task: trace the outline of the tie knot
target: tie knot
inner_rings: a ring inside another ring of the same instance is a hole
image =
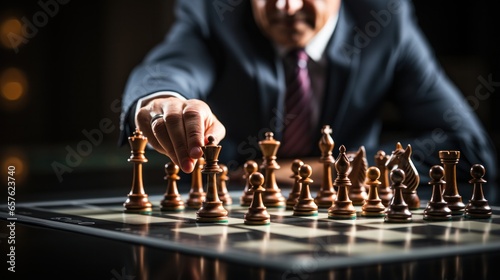
[[[300,48],[301,49],[294,49],[288,52],[287,56],[290,61],[295,65],[299,66],[301,68],[305,68],[307,67],[307,63],[309,58],[305,50]]]

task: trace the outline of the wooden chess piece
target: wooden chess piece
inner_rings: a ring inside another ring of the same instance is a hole
[[[386,165],[389,170],[393,170],[395,168],[401,169],[405,174],[405,186],[407,187],[402,190],[404,199],[408,206],[412,210],[416,210],[420,208],[420,199],[417,193],[417,189],[419,185],[420,181],[420,177],[416,168],[413,163],[411,159],[412,151],[411,145],[407,145],[407,149],[403,149],[402,145],[398,142],[395,149],[387,161]]]
[[[353,204],[358,206],[363,204],[367,198],[367,194],[365,186],[366,173],[368,166],[366,155],[365,147],[361,146],[358,150],[351,163],[351,168],[348,176],[350,180],[352,185],[350,186],[348,195]]]
[[[217,186],[219,198],[223,203],[225,206],[232,205],[233,202],[227,188],[227,182],[229,179],[227,166],[224,164],[219,164],[219,166],[222,170],[222,172],[218,174],[217,179]]]
[[[361,215],[367,217],[383,217],[386,207],[382,204],[382,200],[380,198],[378,194],[378,186],[382,183],[378,180],[380,177],[380,171],[377,167],[373,166],[366,171],[367,180],[365,184],[369,186],[368,197],[365,201],[364,205],[362,206],[362,210]]]
[[[186,203],[188,208],[196,209],[200,209],[205,198],[206,194],[203,188],[203,183],[201,170],[203,166],[204,162],[204,158],[202,157],[197,160],[197,161],[193,171],[191,175],[191,187],[189,192],[187,201]]]
[[[264,140],[259,141],[259,145],[263,155],[263,161],[260,168],[265,171],[265,190],[263,194],[263,202],[266,207],[285,207],[285,199],[282,194],[281,190],[278,186],[276,181],[275,170],[278,170],[280,167],[276,160],[276,154],[278,149],[281,143],[273,138],[274,134],[271,132],[266,132]]]
[[[304,164],[299,169],[300,182],[302,186],[301,188],[301,192],[296,205],[293,208],[293,216],[314,216],[318,215],[318,207],[314,201],[311,195],[309,186],[314,182],[310,177],[312,173],[312,169],[310,165]]]
[[[392,200],[390,204],[387,208],[385,213],[384,222],[405,223],[412,222],[412,214],[409,210],[409,208],[405,201],[403,197],[403,189],[407,188],[403,183],[405,180],[405,172],[398,168],[391,170],[390,178],[392,182],[391,186],[393,190],[394,195]]]
[[[381,184],[378,187],[378,192],[379,196],[382,200],[382,204],[386,207],[388,206],[393,196],[392,191],[390,187],[389,176],[389,171],[386,165],[387,161],[389,160],[389,156],[383,151],[379,150],[375,156],[375,166],[379,169],[381,174],[380,179]]]
[[[244,223],[248,225],[266,225],[270,223],[270,216],[267,209],[264,205],[262,198],[262,193],[266,190],[261,186],[264,182],[264,176],[259,172],[253,172],[249,177],[249,181],[251,186],[253,197],[251,204],[247,212],[244,216]]]
[[[160,202],[160,209],[163,211],[179,211],[184,210],[185,207],[180,194],[179,194],[177,185],[177,181],[180,180],[180,176],[178,174],[180,170],[179,166],[171,162],[165,165],[165,171],[166,175],[164,178],[167,182],[167,189],[163,199]]]
[[[243,206],[250,206],[251,202],[253,198],[253,192],[252,187],[249,180],[250,175],[258,171],[258,165],[255,161],[251,160],[247,160],[249,161],[246,161],[243,168],[244,168],[244,173],[243,178],[245,182],[245,185],[243,193],[241,197],[240,198],[240,205]]]
[[[136,129],[132,136],[127,138],[131,149],[131,155],[128,161],[134,163],[133,173],[132,186],[126,200],[123,205],[125,212],[150,213],[152,212],[152,204],[149,200],[148,196],[145,192],[143,184],[142,173],[142,164],[148,161],[144,154],[147,143],[147,139],[140,130]]]
[[[292,210],[294,206],[295,206],[297,202],[299,197],[300,197],[302,185],[300,181],[299,168],[304,164],[301,160],[297,159],[295,159],[292,163],[291,167],[292,173],[291,178],[293,179],[294,183],[292,188],[286,201],[286,209]]]
[[[347,175],[350,165],[349,161],[346,154],[346,149],[344,145],[341,145],[339,149],[340,152],[335,162],[335,166],[337,174],[337,176],[334,182],[334,186],[338,187],[337,194],[337,198],[333,205],[328,209],[328,218],[335,219],[356,219],[356,210],[353,205],[348,195],[348,189],[351,185],[351,182]]]
[[[196,222],[219,223],[228,223],[228,211],[224,207],[218,196],[217,183],[216,175],[222,172],[222,170],[218,164],[218,157],[222,146],[214,144],[215,139],[213,136],[209,136],[207,145],[202,147],[203,153],[204,153],[205,163],[201,172],[207,175],[207,188],[205,201],[203,202],[202,206],[196,213],[197,217]]]
[[[445,173],[443,168],[439,165],[435,165],[431,167],[429,172],[429,176],[432,180],[428,183],[433,186],[432,194],[431,199],[424,210],[423,215],[423,220],[449,220],[452,218],[451,211],[448,206],[447,202],[443,199],[442,190],[443,186],[447,183],[443,179]]]
[[[444,168],[445,174],[445,180],[446,184],[443,193],[443,198],[448,204],[448,206],[452,212],[452,215],[463,215],[466,205],[462,202],[462,198],[459,194],[456,179],[456,167],[459,161],[460,155],[460,151],[439,151],[439,157],[442,164]]]
[[[336,199],[336,192],[333,187],[332,170],[335,161],[332,155],[332,151],[334,147],[334,142],[331,136],[332,130],[329,125],[325,125],[322,129],[322,137],[319,142],[319,147],[321,151],[321,156],[320,160],[323,164],[323,172],[321,185],[316,197],[314,201],[320,208],[327,208],[331,207]]]
[[[465,216],[468,218],[475,218],[484,219],[491,218],[492,214],[492,210],[484,196],[483,191],[483,184],[487,182],[483,178],[485,174],[485,167],[479,164],[474,164],[471,168],[470,173],[472,178],[469,183],[473,184],[473,194],[471,199],[467,205],[465,209]]]

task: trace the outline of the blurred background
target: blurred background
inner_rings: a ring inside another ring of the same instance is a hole
[[[61,196],[77,197],[91,193],[114,192],[125,195],[130,189],[133,165],[127,161],[131,151],[128,146],[118,147],[120,100],[128,76],[132,68],[139,63],[150,49],[162,40],[173,21],[173,0],[134,1],[130,0],[86,1],[66,0],[14,1],[8,0],[0,2],[0,122],[2,126],[0,141],[0,173],[4,179],[9,165],[16,166],[16,194],[20,203],[24,200],[55,198],[54,193]],[[500,126],[493,121],[499,118],[500,68],[500,40],[499,19],[489,0],[457,1],[448,0],[432,1],[414,0],[420,25],[445,70],[470,102],[489,132],[497,147],[500,147]],[[144,165],[146,191],[151,186],[162,188],[164,172],[163,168],[166,158],[153,151],[146,154],[149,162]],[[483,87],[480,92],[475,90],[489,80],[497,83]]]

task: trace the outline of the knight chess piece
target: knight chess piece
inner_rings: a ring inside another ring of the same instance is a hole
[[[301,189],[300,195],[296,204],[293,208],[293,216],[314,216],[318,215],[318,207],[314,201],[311,195],[310,190],[310,184],[314,183],[310,177],[312,173],[312,169],[310,165],[304,164],[299,169],[300,182],[302,186]]]
[[[222,172],[222,170],[218,164],[218,157],[222,146],[214,144],[215,139],[213,136],[209,136],[207,145],[202,147],[203,153],[204,153],[205,163],[201,172],[207,176],[207,188],[205,201],[203,202],[202,206],[196,213],[196,221],[204,223],[228,223],[228,212],[224,207],[218,196],[217,183],[216,175]]]
[[[319,147],[321,151],[321,156],[320,160],[323,164],[323,171],[322,180],[319,191],[317,193],[315,200],[314,200],[318,207],[323,208],[327,208],[331,207],[336,199],[336,192],[333,186],[333,178],[332,168],[335,162],[335,160],[332,155],[332,151],[334,147],[334,142],[331,136],[332,130],[329,125],[325,125],[322,129],[322,137],[319,142]]]
[[[262,198],[262,194],[265,190],[265,188],[261,186],[264,182],[264,176],[259,172],[253,172],[249,177],[249,181],[252,187],[251,186],[253,198],[249,208],[244,216],[244,223],[248,225],[266,225],[270,223],[270,216],[263,202]]]
[[[180,176],[178,174],[180,170],[179,166],[172,162],[165,164],[165,171],[166,175],[164,178],[167,182],[167,189],[163,199],[160,202],[160,210],[165,211],[179,211],[184,210],[185,206],[180,194],[179,194],[177,185],[177,181],[180,180]]]
[[[300,181],[299,168],[304,164],[301,160],[297,159],[296,159],[292,162],[291,167],[292,172],[291,179],[292,177],[294,183],[293,184],[292,188],[286,201],[286,208],[290,210],[295,206],[300,196],[302,185]]]
[[[193,171],[191,175],[191,187],[189,192],[187,201],[186,203],[188,208],[197,209],[201,207],[206,195],[203,188],[203,183],[201,170],[203,166],[204,162],[204,158],[202,157],[197,160],[197,161]]]
[[[224,206],[232,205],[233,202],[227,188],[227,182],[229,179],[227,166],[224,164],[219,164],[219,166],[222,170],[222,172],[218,174],[217,179],[217,186],[219,198],[223,203]]]
[[[244,172],[243,179],[245,183],[245,185],[242,196],[240,198],[240,205],[243,206],[250,206],[251,202],[253,198],[253,192],[252,187],[249,180],[250,175],[258,171],[258,165],[255,161],[251,160],[249,160],[245,162],[244,167],[243,166]]]
[[[350,165],[349,160],[346,154],[346,149],[344,145],[341,145],[339,149],[340,152],[335,162],[335,166],[337,174],[337,176],[334,182],[334,186],[338,187],[337,194],[337,199],[334,203],[328,210],[328,218],[335,219],[356,219],[356,210],[353,205],[348,195],[348,189],[351,185],[351,182],[347,175]]]
[[[389,171],[386,165],[387,161],[389,160],[389,156],[383,151],[380,149],[374,157],[375,165],[380,171],[380,180],[381,184],[378,187],[378,192],[379,196],[382,200],[382,204],[386,207],[388,206],[393,196],[392,191],[390,187],[389,176]]]
[[[462,202],[462,198],[459,193],[456,180],[456,167],[459,161],[460,157],[460,151],[439,151],[439,157],[444,168],[445,174],[445,179],[446,183],[445,188],[443,192],[443,199],[448,203],[448,207],[452,210],[452,215],[463,215],[466,205]]]
[[[405,223],[412,222],[412,214],[409,210],[409,208],[404,199],[403,195],[403,191],[407,186],[403,183],[405,180],[405,172],[398,168],[391,170],[390,177],[392,183],[391,187],[392,187],[394,195],[392,200],[386,210],[384,220],[385,222],[400,223]]]
[[[378,186],[382,183],[378,180],[380,177],[380,171],[377,167],[373,166],[368,168],[366,172],[366,179],[367,177],[366,183],[369,187],[368,196],[363,205],[361,215],[367,217],[380,217],[384,216],[384,213],[386,208],[383,204],[378,194]]]
[[[469,183],[473,184],[473,194],[471,199],[467,205],[465,209],[465,216],[468,218],[484,219],[491,218],[492,214],[492,210],[484,196],[483,189],[483,184],[487,182],[483,178],[485,174],[485,167],[479,164],[474,164],[471,168],[470,173],[472,178]]]
[[[423,216],[424,220],[449,220],[452,218],[451,211],[448,206],[447,202],[443,199],[442,190],[443,186],[447,183],[443,179],[445,173],[443,168],[439,165],[435,165],[431,167],[429,172],[429,176],[432,180],[428,183],[433,186],[432,194],[431,199],[424,210]]]
[[[152,204],[149,200],[148,196],[145,192],[142,175],[142,164],[148,161],[146,157],[144,156],[147,143],[147,139],[140,130],[136,129],[132,136],[127,138],[131,149],[131,155],[127,161],[134,163],[133,173],[132,186],[126,200],[123,205],[125,212],[150,213],[152,212]]]
[[[366,173],[368,166],[366,155],[366,151],[364,147],[365,146],[361,146],[356,153],[351,163],[351,169],[348,175],[352,185],[350,186],[348,195],[353,204],[358,206],[363,205],[367,198],[367,194],[365,186]]]
[[[265,180],[264,182],[265,186],[265,190],[263,194],[263,202],[266,207],[285,207],[285,199],[282,194],[281,190],[278,186],[276,181],[275,170],[278,170],[280,167],[275,159],[277,159],[276,154],[281,143],[273,138],[274,134],[271,132],[266,132],[264,140],[259,141],[259,145],[263,156],[263,161],[260,167],[265,173]]]

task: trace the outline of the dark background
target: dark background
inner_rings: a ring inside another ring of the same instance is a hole
[[[130,188],[132,165],[126,161],[131,153],[129,147],[118,147],[119,114],[117,110],[127,78],[132,68],[139,63],[150,48],[162,40],[173,19],[172,0],[135,1],[131,0],[93,1],[59,1],[54,0],[24,1],[0,1],[0,27],[9,18],[15,17],[38,25],[29,38],[15,50],[0,44],[0,78],[5,69],[15,67],[23,71],[26,77],[27,88],[18,101],[8,101],[0,95],[0,117],[2,128],[0,135],[0,171],[3,179],[10,164],[16,166],[16,192],[21,203],[23,198],[51,198],[53,190],[62,195],[82,195],[90,192],[101,193],[111,190],[126,194]],[[499,22],[490,1],[453,1],[449,0],[431,1],[416,0],[415,5],[419,23],[434,49],[439,60],[450,77],[470,100],[477,101],[474,108],[498,147],[500,143],[500,127],[494,122],[500,114],[498,109],[500,86],[494,87],[489,93],[483,88],[479,97],[475,92],[482,78],[500,82],[500,39]],[[163,185],[165,158],[152,151],[147,153],[149,161],[144,167],[146,187]],[[49,15],[39,3],[57,3],[57,9],[52,6],[53,15]],[[83,131],[91,132],[95,141],[89,146],[90,140]],[[54,165],[65,172],[58,177],[54,169]],[[71,153],[79,150],[84,153],[77,156]]]

